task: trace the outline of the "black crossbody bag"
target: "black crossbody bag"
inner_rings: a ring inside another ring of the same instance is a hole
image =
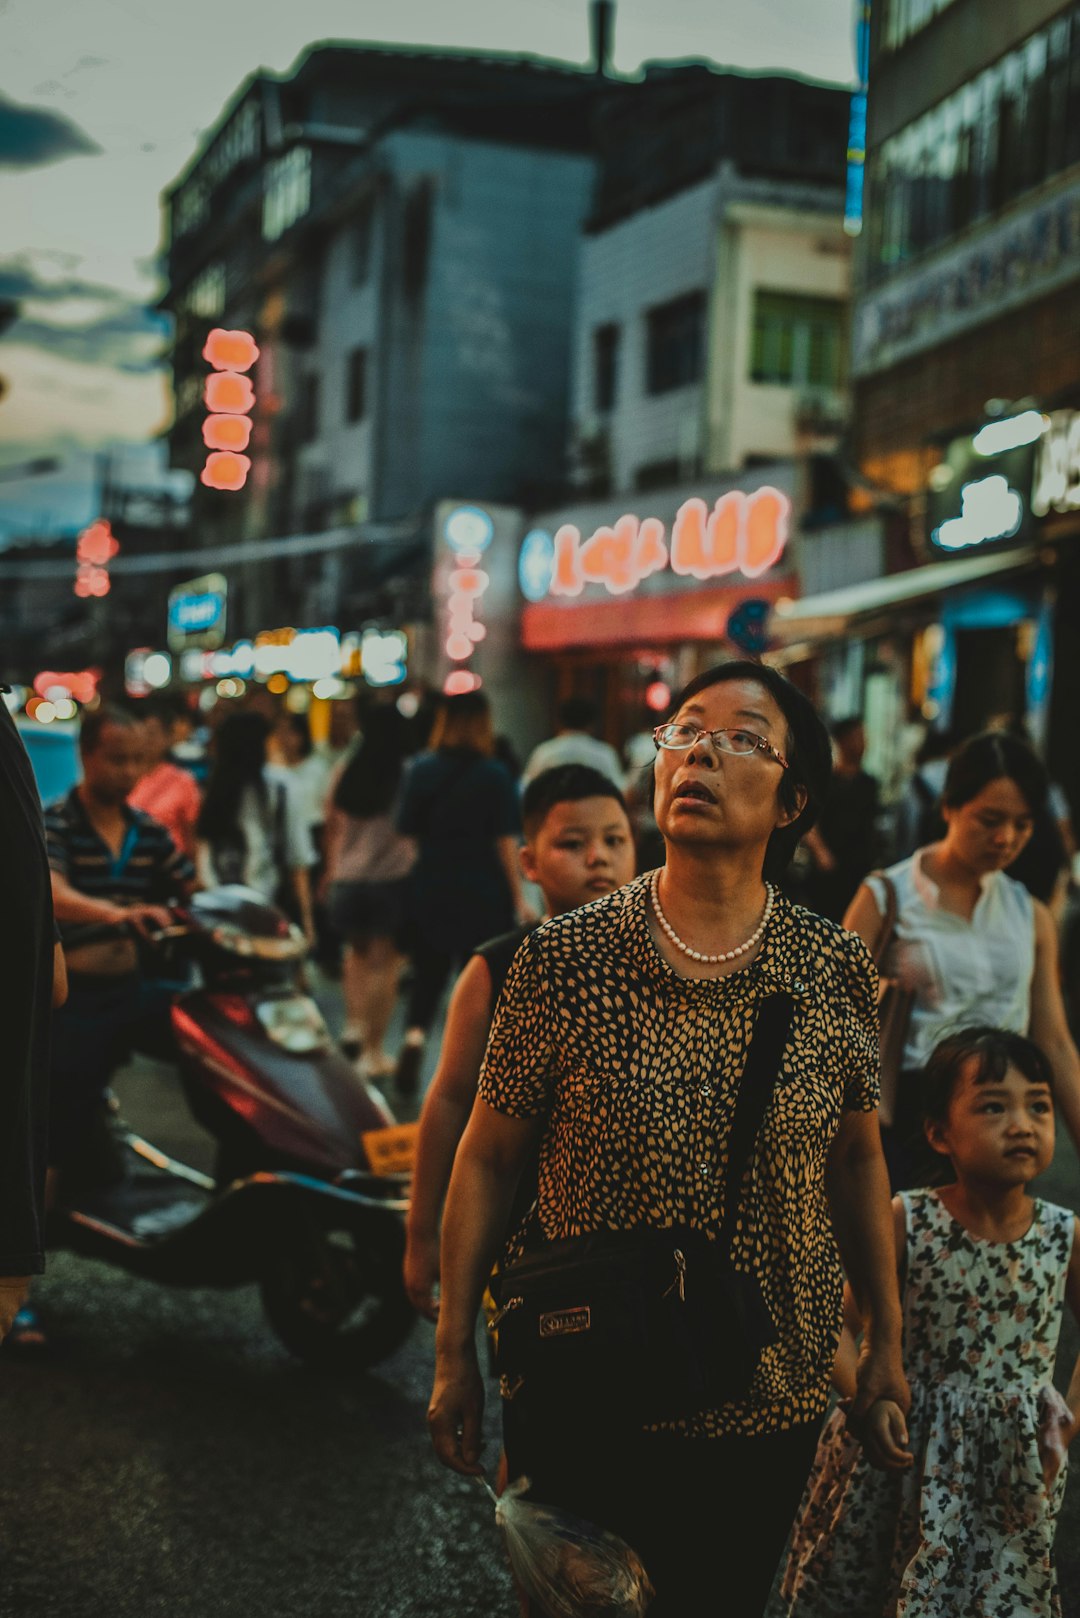
[[[743,1177],[774,1088],[795,1010],[791,996],[776,994],[762,1000],[739,1088],[730,1136],[722,1225],[715,1239],[687,1226],[640,1227],[624,1232],[605,1230],[538,1246],[497,1271],[490,1286],[498,1309],[488,1326],[496,1337],[496,1362],[503,1399],[522,1398],[532,1411],[548,1409],[559,1423],[628,1418],[645,1422],[675,1419],[746,1395],[764,1349],[778,1338],[756,1273],[733,1267],[731,1253],[737,1227]]]

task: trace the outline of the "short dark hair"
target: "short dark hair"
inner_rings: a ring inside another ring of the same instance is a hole
[[[116,706],[104,704],[85,714],[81,721],[79,736],[79,751],[81,756],[86,757],[93,753],[100,744],[102,734],[106,727],[113,726],[124,729],[134,728],[137,723],[136,719],[128,710]]]
[[[526,788],[522,803],[522,817],[526,837],[530,839],[535,836],[554,807],[563,802],[578,802],[595,797],[611,798],[626,812],[623,794],[610,777],[591,767],[571,762],[545,770],[535,777]]]
[[[1039,815],[1045,809],[1048,791],[1048,777],[1044,766],[1030,745],[1014,736],[1003,732],[984,732],[969,739],[958,748],[949,764],[942,796],[943,806],[958,808],[971,801],[989,784],[1003,778],[1011,779],[1022,793],[1033,816]]]
[[[784,716],[788,731],[786,752],[789,768],[783,772],[779,788],[780,802],[789,813],[797,810],[799,789],[806,791],[805,805],[789,825],[775,829],[769,840],[764,863],[765,878],[780,881],[802,837],[814,826],[832,776],[832,750],[828,730],[810,700],[776,669],[749,659],[738,659],[712,667],[691,680],[676,697],[669,718],[673,716],[693,697],[718,684],[736,680],[751,680],[762,686],[776,702]]]
[[[286,709],[280,717],[279,722],[283,727],[291,730],[299,742],[301,751],[301,758],[306,759],[313,753],[314,746],[309,719],[306,713],[298,713]]]
[[[595,702],[587,696],[575,695],[566,698],[558,707],[558,721],[560,728],[571,730],[588,730],[597,722],[598,712]]]
[[[1044,1084],[1054,1093],[1053,1075],[1049,1061],[1039,1047],[1023,1035],[987,1025],[980,1025],[957,1031],[940,1042],[930,1056],[922,1077],[922,1114],[926,1122],[945,1123],[965,1062],[974,1057],[979,1061],[974,1083],[1001,1083],[1009,1066],[1016,1066],[1032,1084]]]

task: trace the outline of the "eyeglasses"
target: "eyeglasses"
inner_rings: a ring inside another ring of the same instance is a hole
[[[656,727],[652,735],[658,750],[686,751],[706,738],[721,752],[734,756],[747,757],[759,751],[774,759],[785,770],[789,768],[789,761],[762,735],[738,728],[725,728],[708,731],[688,724],[670,723]]]

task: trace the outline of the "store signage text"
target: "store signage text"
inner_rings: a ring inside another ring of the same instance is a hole
[[[111,587],[109,565],[121,549],[107,520],[98,519],[79,534],[76,547],[77,564],[74,593],[81,598],[99,598],[108,594]]]
[[[284,628],[262,632],[252,640],[239,641],[231,647],[213,651],[187,650],[179,657],[179,677],[188,682],[228,679],[265,681],[279,675],[296,683],[356,677],[360,673],[371,686],[401,684],[407,677],[407,637],[400,631],[371,629],[342,636],[335,627],[306,630]]]
[[[179,585],[170,592],[167,611],[167,634],[170,647],[177,651],[197,646],[205,649],[219,647],[224,639],[229,584],[222,573],[212,573]]]
[[[1063,513],[1080,509],[1080,411],[1062,410],[1050,413],[1049,423],[1038,444],[1031,504],[1034,513],[1042,518],[1052,511]]]
[[[445,621],[446,637],[444,648],[447,657],[459,666],[447,675],[443,691],[450,696],[477,689],[482,683],[479,674],[464,666],[470,662],[477,646],[486,637],[486,627],[480,617],[481,600],[490,583],[489,574],[479,565],[494,536],[494,524],[490,514],[481,507],[459,506],[450,511],[443,524],[443,540],[453,554],[455,564],[446,579]]]
[[[245,485],[252,461],[243,452],[248,448],[252,427],[249,417],[256,401],[252,382],[245,373],[253,367],[260,353],[251,334],[245,331],[214,328],[208,335],[202,356],[212,368],[205,382],[204,399],[208,412],[202,426],[202,436],[209,452],[200,476],[202,483],[216,490],[238,490]]]
[[[624,514],[612,526],[601,525],[585,540],[574,524],[563,524],[552,537],[543,529],[532,530],[523,540],[519,560],[519,579],[526,598],[537,602],[548,596],[576,597],[589,583],[603,586],[613,596],[634,590],[645,578],[669,566],[673,573],[703,581],[736,573],[755,578],[777,563],[787,544],[791,507],[790,499],[776,488],[767,485],[749,494],[737,489],[720,496],[710,511],[704,500],[692,497],[679,508],[668,540],[664,523],[656,518]]]
[[[1023,520],[1024,508],[1021,496],[1011,488],[1004,476],[996,474],[964,484],[961,490],[961,514],[943,522],[931,532],[934,543],[942,549],[953,551],[1009,538],[1017,533]]]

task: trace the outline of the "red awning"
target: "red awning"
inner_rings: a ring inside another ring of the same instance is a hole
[[[566,604],[535,603],[523,607],[521,629],[522,647],[531,651],[584,650],[596,648],[653,647],[695,641],[722,641],[730,614],[745,599],[761,599],[773,603],[779,598],[798,595],[797,583],[791,574],[721,587],[699,587],[668,594],[592,599]]]

